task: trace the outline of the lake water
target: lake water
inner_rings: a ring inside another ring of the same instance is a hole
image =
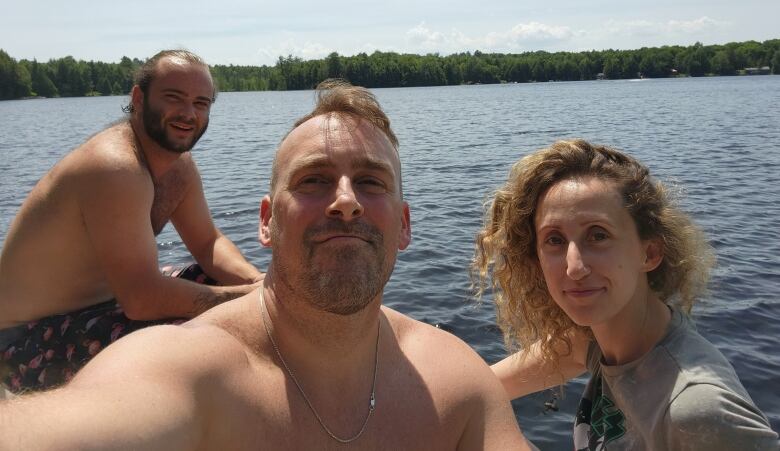
[[[625,81],[609,81],[389,89],[375,91],[389,115],[400,140],[405,193],[412,210],[413,243],[400,257],[385,293],[385,303],[420,320],[438,325],[467,341],[491,364],[505,355],[490,302],[475,305],[469,294],[468,267],[486,196],[505,180],[511,162],[558,139],[578,137],[622,148],[645,162],[660,179],[675,183],[686,192],[683,205],[707,231],[720,260],[712,281],[711,294],[693,308],[700,332],[718,346],[730,360],[756,403],[769,417],[774,430],[780,430],[780,307],[778,296],[780,278],[780,77],[772,76]],[[193,151],[203,177],[207,198],[217,224],[259,268],[265,269],[271,254],[256,242],[258,202],[267,189],[273,151],[294,120],[310,111],[315,96],[310,92],[223,93],[213,107],[209,131]],[[0,101],[0,240],[4,238],[11,220],[34,183],[60,158],[91,135],[121,117],[122,97]],[[553,390],[513,402],[522,429],[542,449],[571,449],[572,416],[583,387],[582,380],[568,384],[558,412],[546,412],[542,404],[553,396]],[[161,264],[181,264],[190,260],[176,233],[170,226],[157,238]]]

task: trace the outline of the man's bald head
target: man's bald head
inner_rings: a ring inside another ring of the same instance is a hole
[[[158,76],[162,62],[167,62],[173,64],[183,65],[190,64],[204,67],[210,76],[209,67],[203,59],[197,55],[187,50],[178,49],[176,50],[164,50],[159,52],[150,58],[141,66],[137,70],[134,76],[134,85],[138,86],[146,97],[149,92],[149,87],[154,79]],[[127,113],[132,113],[134,109],[132,102],[122,109]],[[213,103],[216,99],[216,87],[211,79],[213,90],[211,100]]]

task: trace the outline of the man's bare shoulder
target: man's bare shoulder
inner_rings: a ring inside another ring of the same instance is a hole
[[[461,388],[469,386],[477,390],[485,389],[484,375],[493,375],[486,363],[470,346],[454,335],[441,329],[413,319],[387,307],[383,307],[383,311],[392,325],[402,351],[419,370],[430,371],[434,375],[445,379]],[[489,385],[493,389],[493,380]]]
[[[406,371],[419,377],[426,392],[433,400],[439,412],[448,417],[447,421],[462,428],[457,449],[526,449],[503,387],[485,362],[471,347],[455,336],[438,328],[419,322],[388,308],[383,307],[383,312],[392,326],[403,358],[413,368]],[[397,367],[404,367],[403,363],[398,363]]]
[[[260,314],[260,303],[257,290],[253,290],[246,295],[218,305],[208,310],[184,325],[188,327],[209,327],[218,329],[232,337],[245,351],[255,354],[264,337],[261,333],[263,326]]]
[[[142,174],[146,173],[140,152],[136,148],[134,143],[133,132],[127,124],[117,124],[97,133],[76,149],[68,157],[68,164],[74,171],[81,172],[99,173],[110,172],[123,172],[133,174]]]
[[[73,381],[73,385],[86,384],[93,386],[128,378],[155,382],[163,384],[169,383],[192,387],[204,378],[219,377],[244,366],[246,361],[244,349],[236,339],[222,328],[204,323],[196,324],[152,326],[135,332],[119,340],[101,352],[86,366],[77,375]]]
[[[44,175],[36,185],[26,203],[37,202],[55,197],[59,200],[75,200],[79,193],[93,193],[114,186],[127,188],[128,183],[135,188],[147,184],[152,187],[151,179],[133,145],[132,132],[126,124],[117,124],[98,133],[70,152]]]
[[[418,341],[422,340],[427,342],[425,347],[434,346],[455,346],[454,352],[460,353],[464,352],[469,353],[473,353],[473,351],[469,346],[456,336],[444,330],[426,323],[419,321],[386,306],[382,306],[382,310],[397,333],[398,337],[405,340]],[[438,352],[438,349],[432,349],[433,352]]]
[[[140,201],[139,208],[146,209],[152,202],[154,195],[154,186],[151,175],[145,164],[141,155],[135,148],[131,130],[120,123],[97,134],[69,154],[53,168],[47,176],[48,183],[42,178],[42,188],[55,186],[69,197],[78,201],[82,208],[101,207],[98,199],[115,199],[117,204],[127,206]]]

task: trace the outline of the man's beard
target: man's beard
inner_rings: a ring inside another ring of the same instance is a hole
[[[292,292],[298,293],[312,306],[320,310],[341,315],[351,315],[364,309],[383,289],[392,271],[392,266],[385,261],[386,254],[383,237],[376,227],[363,223],[347,223],[331,219],[328,223],[308,229],[304,234],[303,243],[305,254],[298,271],[291,270],[283,257],[284,249],[276,248],[273,257],[274,272],[278,274],[282,283]],[[328,245],[314,242],[313,237],[326,233],[342,233],[360,236],[368,241],[341,246],[331,251],[321,248]],[[319,254],[320,259],[325,258],[333,263],[324,266],[321,261],[315,261],[315,253]],[[272,241],[278,234],[272,226]],[[329,256],[323,253],[330,252]]]
[[[208,126],[208,118],[200,131],[195,134],[191,142],[181,144],[170,141],[166,133],[161,111],[157,109],[152,108],[149,102],[149,97],[145,95],[143,100],[144,106],[142,117],[145,131],[148,136],[164,149],[177,153],[184,153],[191,150],[206,131]],[[195,127],[195,120],[187,121],[180,117],[176,117],[171,120],[186,123]]]

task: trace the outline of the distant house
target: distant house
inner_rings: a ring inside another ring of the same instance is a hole
[[[604,80],[605,78],[605,77],[604,73],[598,73],[596,77],[597,80]]]
[[[768,66],[764,66],[759,68],[757,67],[745,68],[743,72],[747,75],[769,75],[770,73],[770,67]]]

